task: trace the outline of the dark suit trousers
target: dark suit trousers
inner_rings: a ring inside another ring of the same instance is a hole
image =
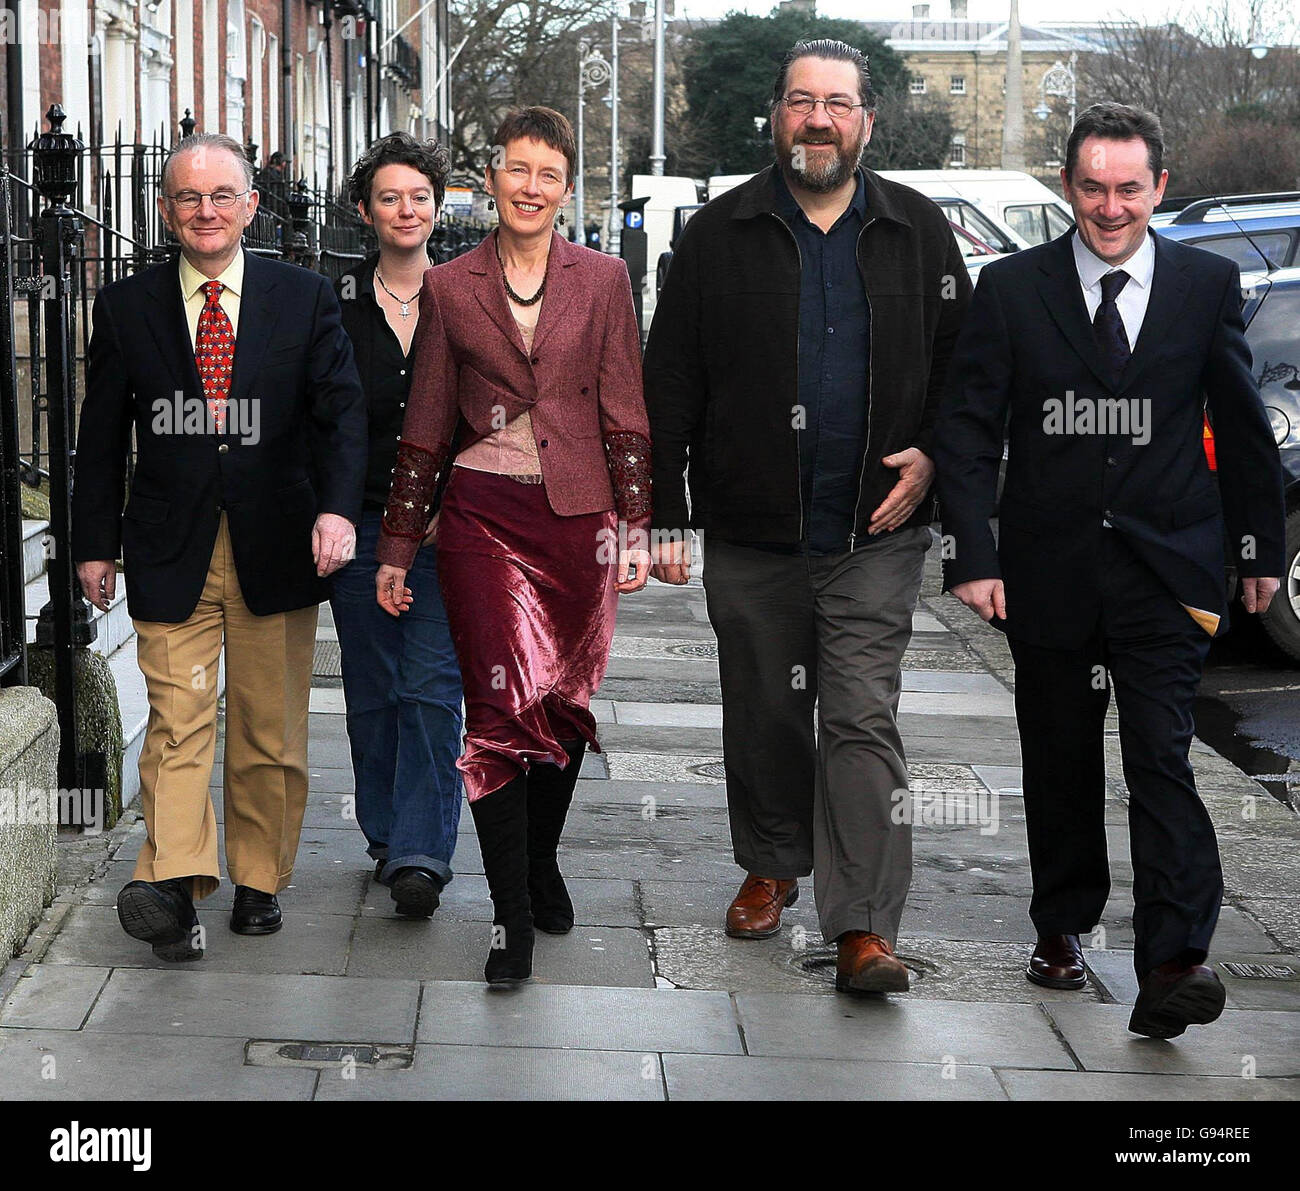
[[[1039,934],[1086,934],[1101,920],[1110,885],[1104,819],[1105,775],[1103,734],[1111,684],[1115,690],[1124,776],[1129,792],[1130,845],[1134,878],[1134,964],[1140,980],[1155,966],[1189,952],[1188,961],[1199,963],[1210,945],[1224,889],[1213,825],[1197,793],[1188,754],[1194,728],[1192,705],[1210,640],[1157,577],[1112,530],[1104,534],[1097,580],[1101,596],[1101,619],[1080,650],[1046,648],[1009,638],[1016,667],[1016,705],[1022,752],[1024,797],[1034,890],[1029,914]]]
[[[822,934],[829,943],[848,930],[869,930],[894,943],[911,878],[911,825],[894,813],[909,780],[897,718],[904,656],[931,531],[922,525],[864,541],[855,551],[823,556],[780,553],[709,539],[703,544],[707,612],[718,639],[727,799],[736,864],[759,876],[784,879],[815,873],[814,889]]]

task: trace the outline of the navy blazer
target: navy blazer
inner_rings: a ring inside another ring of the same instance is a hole
[[[945,535],[945,589],[972,578],[1004,578],[1007,597],[1006,632],[1049,648],[1081,646],[1097,620],[1100,598],[1096,582],[1103,532],[1119,532],[1183,604],[1220,616],[1219,632],[1226,630],[1225,530],[1242,576],[1278,576],[1284,568],[1284,502],[1279,455],[1262,404],[1242,326],[1239,269],[1225,258],[1158,236],[1149,304],[1130,361],[1118,381],[1108,376],[1096,346],[1075,265],[1070,233],[992,264],[983,270],[953,358],[935,435],[937,478]],[[1207,404],[1216,439],[1218,485],[1204,458],[1202,419]],[[1010,436],[1001,509],[995,503],[1005,426]],[[988,520],[1000,516],[997,546]]]
[[[236,569],[245,604],[259,616],[305,607],[329,597],[326,581],[317,578],[310,535],[317,514],[328,511],[358,521],[367,451],[365,402],[336,297],[326,276],[247,252],[229,403],[246,413],[242,426],[236,414],[221,435],[176,414],[196,410],[202,394],[174,259],[104,287],[94,304],[74,473],[73,550],[77,562],[123,557],[132,618],[177,624],[192,615],[205,583],[222,511],[226,512]],[[138,451],[129,495],[123,508],[127,451],[133,427]]]

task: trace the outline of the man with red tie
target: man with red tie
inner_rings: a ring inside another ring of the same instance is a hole
[[[203,944],[193,904],[219,885],[217,824],[208,789],[216,741],[218,663],[224,646],[227,683],[224,788],[226,866],[236,889],[230,928],[241,934],[271,934],[283,924],[276,895],[291,879],[307,794],[306,745],[311,667],[318,603],[328,595],[325,578],[352,557],[366,462],[365,402],[333,289],[322,275],[244,252],[240,241],[258,206],[250,165],[234,139],[203,133],[182,141],[165,166],[158,209],[181,246],[180,258],[132,275],[101,290],[94,305],[73,494],[73,547],[84,595],[103,610],[115,597],[117,556],[122,554],[151,712],[140,760],[141,800],[148,836],[117,906],[123,928],[169,961],[199,958]],[[132,429],[136,437],[136,463],[123,511],[125,467]]]

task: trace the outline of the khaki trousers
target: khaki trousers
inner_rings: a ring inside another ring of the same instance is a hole
[[[224,768],[225,852],[231,882],[277,894],[291,879],[307,797],[307,738],[310,685],[318,606],[255,617],[244,604],[235,568],[226,519],[223,513],[203,593],[190,619],[178,624],[133,621],[138,635],[138,661],[146,681],[150,711],[140,762],[141,804],[148,834],[134,869],[135,879],[153,882],[192,875],[193,897],[205,898],[219,886],[217,825],[209,789],[216,742],[218,665],[224,637],[226,674],[226,730]]]

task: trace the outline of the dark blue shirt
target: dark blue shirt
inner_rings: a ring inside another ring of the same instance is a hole
[[[868,218],[862,169],[857,170],[853,201],[828,232],[824,232],[807,218],[777,170],[775,179],[777,211],[795,236],[801,257],[798,365],[798,400],[804,416],[798,439],[803,508],[804,541],[811,552],[834,552],[846,549],[853,529],[866,441],[869,388],[870,312],[857,259],[857,240]]]

